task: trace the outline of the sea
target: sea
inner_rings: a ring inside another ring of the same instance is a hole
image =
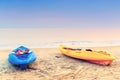
[[[89,46],[87,47],[96,46],[118,46],[120,45],[120,41],[119,30],[106,30],[102,29],[97,31],[97,30],[90,29],[92,30],[87,29],[86,31],[86,29],[82,30],[84,29],[64,28],[4,28],[0,29],[0,49],[16,49],[14,48],[18,47],[22,45],[25,46],[29,48],[57,48],[59,45],[76,46],[84,47]]]

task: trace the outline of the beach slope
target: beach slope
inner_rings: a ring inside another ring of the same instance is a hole
[[[31,49],[36,53],[37,58],[36,62],[33,63],[29,65],[30,67],[31,68],[23,71],[16,67],[14,67],[10,64],[9,64],[7,60],[8,56],[8,54],[12,51],[10,50],[1,50],[0,63],[0,80],[107,80],[105,79],[114,80],[120,80],[120,46],[106,46],[104,47],[82,47],[84,48],[88,48],[97,50],[101,50],[109,52],[116,57],[116,58],[110,66],[104,66],[96,64],[93,64],[82,60],[76,59],[71,58],[63,55],[61,54],[58,48],[35,48]]]

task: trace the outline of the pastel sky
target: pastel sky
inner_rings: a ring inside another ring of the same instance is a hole
[[[108,27],[106,28],[112,27],[116,28],[120,27],[120,0],[0,0],[0,28],[4,28],[4,27],[8,28],[15,27],[37,27],[35,28],[44,27],[83,27],[89,28],[100,27]]]

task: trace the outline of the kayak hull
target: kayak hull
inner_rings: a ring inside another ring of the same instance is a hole
[[[114,59],[115,61],[115,57],[108,53],[104,51],[95,51],[89,50],[89,51],[77,49],[75,49],[61,45],[60,47],[59,45],[59,48],[62,54],[66,55],[67,56],[75,58],[80,59],[93,63],[104,65],[110,65],[113,61]]]
[[[28,64],[29,64],[35,61],[36,60],[36,56],[34,52],[31,50],[23,46],[21,46],[17,48],[10,53],[8,59],[9,63],[12,63],[10,64],[20,66],[21,69],[26,69]],[[14,54],[16,50],[17,51],[19,49],[24,49],[22,50],[27,49],[30,51],[28,54],[24,54],[17,56]]]

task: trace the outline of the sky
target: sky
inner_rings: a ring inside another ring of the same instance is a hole
[[[0,28],[12,28],[14,27],[19,28],[25,27],[27,28],[34,27],[38,28],[45,27],[49,28],[54,27],[52,28],[59,27],[69,27],[92,28],[106,28],[119,28],[120,26],[120,0],[0,0]]]

